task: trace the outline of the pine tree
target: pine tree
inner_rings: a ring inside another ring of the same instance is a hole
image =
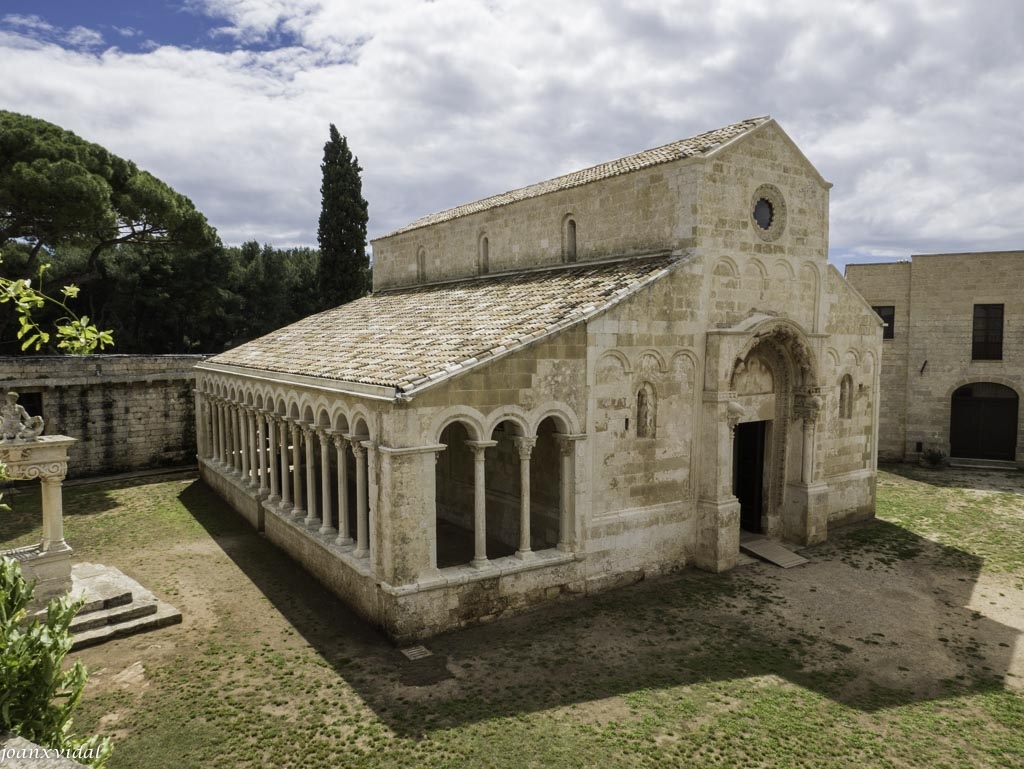
[[[327,308],[336,306],[364,296],[369,288],[367,277],[369,264],[366,249],[368,206],[361,192],[361,168],[349,149],[346,138],[339,134],[334,124],[330,124],[330,137],[324,148],[324,158],[322,164],[322,207],[318,229],[320,252],[317,280],[321,308]]]

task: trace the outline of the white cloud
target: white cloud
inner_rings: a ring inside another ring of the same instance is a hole
[[[3,23],[9,26],[28,31],[34,31],[49,32],[54,30],[55,28],[37,15],[12,14],[8,14],[3,17]]]
[[[64,38],[68,45],[79,48],[95,48],[104,45],[104,37],[98,32],[83,26],[76,26],[67,31]]]
[[[161,47],[137,55],[110,49],[96,55],[29,40],[30,26],[6,23],[21,34],[0,35],[6,74],[0,85],[0,104],[49,119],[138,162],[194,199],[229,243],[252,237],[281,244],[313,244],[319,208],[319,164],[329,121],[337,124],[363,165],[364,194],[370,202],[371,235],[380,235],[420,215],[755,115],[773,114],[835,187],[832,194],[832,245],[853,255],[1021,247],[1022,233],[1015,207],[1024,192],[1018,105],[1024,103],[1023,6],[1010,0],[979,4],[956,0],[877,2],[664,2],[460,0],[414,1],[194,0],[190,6],[216,17],[222,33],[243,44],[286,39],[290,45],[270,51],[219,52]]]

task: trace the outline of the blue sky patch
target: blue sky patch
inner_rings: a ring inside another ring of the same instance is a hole
[[[241,40],[217,30],[227,24],[227,20],[203,14],[198,9],[186,7],[185,3],[162,0],[60,0],[53,2],[40,2],[36,0],[5,0],[0,9],[0,29],[69,48],[98,52],[113,47],[129,52],[145,52],[164,45],[193,49],[202,49],[225,52],[241,49],[259,51],[271,50],[297,44],[297,40],[289,33],[277,31],[259,40]]]

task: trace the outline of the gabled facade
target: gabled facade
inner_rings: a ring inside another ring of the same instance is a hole
[[[234,507],[342,597],[400,641],[421,637],[565,595],[592,592],[689,565],[720,572],[738,563],[740,527],[793,543],[820,543],[833,525],[873,516],[881,321],[827,262],[829,186],[772,118],[757,118],[419,220],[374,242],[374,294],[219,355],[198,367],[197,410],[201,473]]]
[[[847,266],[847,278],[887,322],[883,341],[882,392],[879,444],[880,456],[891,459],[918,459],[927,452],[939,452],[951,458],[1013,463],[1024,468],[1024,416],[1020,413],[1024,390],[1024,251],[916,255],[907,261]]]

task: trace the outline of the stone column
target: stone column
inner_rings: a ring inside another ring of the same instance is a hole
[[[224,460],[225,468],[229,474],[233,469],[234,459],[232,425],[232,410],[230,402],[225,401],[223,408],[224,423],[225,429],[225,455]]]
[[[256,427],[256,414],[254,410],[250,408],[246,410],[246,419],[248,434],[248,443],[250,474],[248,478],[248,483],[251,488],[257,488],[258,484],[258,455]]]
[[[530,467],[531,453],[536,444],[536,437],[514,437],[513,441],[518,450],[520,465],[520,538],[519,549],[515,555],[521,559],[527,559],[534,555],[531,551],[531,502]]]
[[[225,467],[229,474],[234,470],[234,455],[232,421],[232,407],[230,402],[225,401],[224,408],[225,440]]]
[[[231,448],[231,469],[240,475],[241,467],[239,442],[239,430],[238,407],[232,403],[229,407],[230,444]]]
[[[266,445],[265,416],[264,412],[257,410],[255,415],[256,423],[258,464],[259,466],[259,474],[258,491],[261,496],[265,497],[268,491],[267,480],[267,464]]]
[[[356,486],[357,518],[356,547],[352,554],[360,558],[369,556],[368,539],[368,505],[366,451],[357,436],[349,437],[350,445],[355,458],[356,472]]]
[[[319,530],[321,534],[332,534],[336,531],[332,524],[332,499],[330,467],[330,445],[331,437],[326,430],[320,428],[317,432],[321,447],[321,498],[322,524]]]
[[[560,473],[559,496],[559,533],[557,549],[563,551],[571,550],[572,532],[571,524],[574,499],[574,480],[575,436],[559,436]]]
[[[225,452],[222,402],[218,399],[214,402],[215,422],[216,452],[215,459],[217,463],[224,463]]]
[[[248,411],[244,406],[240,406],[238,412],[239,428],[241,471],[242,479],[247,485],[250,480],[249,446],[248,435]]]
[[[804,425],[801,470],[801,481],[809,486],[815,482],[815,445],[817,421],[824,402],[820,397],[814,395],[806,398],[802,411]]]
[[[297,419],[291,424],[292,446],[292,476],[295,499],[295,503],[291,515],[298,520],[305,517],[300,449],[302,433],[300,423]]]
[[[274,505],[280,501],[279,474],[279,467],[277,457],[277,432],[278,418],[269,413],[266,417],[268,431],[267,448],[267,461],[270,478],[270,494],[267,501]]]
[[[282,418],[279,423],[279,433],[281,500],[279,510],[283,513],[290,513],[292,506],[290,487],[289,453],[288,438],[290,428],[287,418]]]
[[[348,517],[348,499],[346,449],[347,443],[342,434],[334,433],[331,438],[335,447],[338,471],[337,476],[338,524],[338,535],[335,542],[340,545],[348,545],[353,543],[351,535]]]
[[[64,538],[62,512],[62,481],[67,470],[56,476],[41,476],[41,501],[43,516],[43,535],[41,548],[43,552],[70,550]]]
[[[488,561],[486,553],[486,496],[485,449],[496,445],[497,441],[482,441],[466,440],[466,445],[470,446],[474,453],[474,557],[470,565],[480,568],[487,565]]]
[[[303,425],[303,434],[306,448],[305,457],[307,509],[305,521],[306,525],[312,527],[321,519],[317,509],[316,488],[315,448],[314,441],[315,434],[312,425]]]
[[[234,466],[237,473],[241,476],[243,465],[243,437],[242,406],[236,405],[232,408],[233,418]]]

